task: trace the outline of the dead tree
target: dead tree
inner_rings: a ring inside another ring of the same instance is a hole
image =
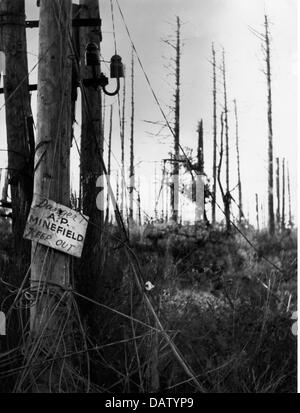
[[[164,206],[165,202],[165,162],[164,162],[162,170],[162,176],[161,193],[161,219],[162,223],[164,222],[165,218]]]
[[[119,186],[119,173],[117,170],[116,183],[116,202],[118,206],[119,204],[119,198],[120,196],[119,191],[120,193]]]
[[[125,115],[126,93],[126,83],[124,78],[123,89],[123,95],[122,110],[121,131],[121,199],[120,212],[122,217],[124,218],[124,211],[125,205],[124,207],[125,199]]]
[[[289,227],[292,228],[293,226],[292,214],[291,209],[291,197],[290,184],[290,180],[289,167],[287,163],[287,178],[288,192],[288,196],[289,214]]]
[[[204,207],[205,203],[204,196],[204,186],[203,182],[204,168],[204,157],[203,134],[203,121],[202,118],[198,125],[198,135],[197,158],[197,163],[195,168],[197,176],[194,187],[195,187],[193,197],[196,202],[195,219],[195,223],[196,223],[202,220],[206,217]]]
[[[265,55],[266,66],[267,88],[267,101],[268,109],[267,113],[268,123],[268,206],[269,220],[268,224],[270,234],[273,235],[275,231],[274,208],[273,185],[273,137],[272,114],[272,99],[271,76],[270,49],[270,42],[269,27],[267,15],[265,15],[265,33],[264,37],[265,43],[265,49],[266,57]]]
[[[216,219],[216,193],[217,173],[216,159],[217,147],[217,99],[216,76],[216,55],[214,47],[214,44],[212,44],[212,49],[213,81],[213,178],[212,201],[212,225],[215,225]]]
[[[14,241],[14,255],[19,272],[24,271],[25,261],[30,261],[30,242],[22,239],[27,217],[32,202],[34,158],[35,144],[33,130],[33,121],[30,104],[26,39],[25,14],[25,0],[2,0],[0,4],[0,49],[5,53],[6,67],[6,73],[4,77],[4,95],[5,99],[8,160],[8,170],[11,193],[12,211],[12,226]]]
[[[140,227],[142,225],[141,210],[141,205],[140,188],[140,179],[138,179],[138,185],[137,198],[138,210],[138,214],[137,219],[138,217],[138,223]]]
[[[175,52],[175,94],[174,117],[174,126],[173,130],[174,144],[174,152],[172,166],[173,164],[172,177],[172,181],[170,187],[170,198],[171,214],[171,218],[174,223],[178,223],[179,195],[179,165],[180,135],[180,87],[181,43],[181,23],[179,17],[176,17],[176,24],[177,25],[176,32],[176,41],[164,40],[164,42],[173,48]]]
[[[225,143],[226,165],[226,190],[225,197],[226,201],[225,204],[225,208],[226,224],[227,232],[229,232],[231,228],[230,221],[230,211],[231,197],[229,183],[229,137],[228,114],[227,92],[226,77],[225,56],[225,52],[223,48],[222,70],[223,80],[224,103],[224,115],[225,137]]]
[[[240,170],[240,159],[239,140],[239,136],[238,119],[237,108],[236,99],[234,99],[234,107],[236,126],[236,145],[237,161],[237,165],[238,185],[238,190],[239,200],[238,204],[239,212],[239,223],[241,223],[243,218],[243,214],[242,193],[241,177]]]
[[[258,195],[256,192],[255,196],[256,200],[256,218],[257,228],[258,232],[260,230],[259,215],[259,208]]]
[[[203,120],[201,119],[198,126],[198,138],[197,157],[197,169],[199,173],[203,175],[204,173],[204,156],[203,137]]]
[[[224,207],[224,212],[226,224],[226,231],[230,233],[230,216],[228,213],[228,196],[230,196],[230,193],[224,191],[223,186],[221,180],[221,172],[223,159],[224,147],[223,137],[224,133],[224,112],[222,112],[221,115],[221,126],[220,141],[220,145],[219,162],[217,172],[217,177],[221,194]]]
[[[280,158],[276,157],[276,194],[277,200],[276,219],[276,225],[279,232],[281,226],[280,211],[280,170],[279,159]]]
[[[132,53],[131,76],[131,124],[130,147],[130,173],[129,180],[130,184],[129,195],[130,199],[129,212],[129,218],[131,223],[133,223],[133,209],[135,184],[135,180],[134,157],[134,109],[135,111],[134,102],[134,52],[132,48]]]
[[[285,160],[283,157],[282,162],[282,206],[281,223],[281,230],[284,231],[285,229]]]

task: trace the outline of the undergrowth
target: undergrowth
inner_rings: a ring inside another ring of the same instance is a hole
[[[238,233],[229,235],[220,228],[214,230],[205,228],[179,227],[175,231],[171,228],[160,230],[133,228],[130,233],[131,251],[127,256],[116,240],[108,244],[104,270],[97,289],[101,290],[101,282],[105,283],[98,301],[110,308],[93,306],[93,321],[92,328],[82,317],[88,343],[94,350],[90,352],[92,385],[91,392],[195,392],[200,391],[210,393],[292,393],[297,391],[297,341],[291,330],[293,322],[291,315],[297,308],[297,232],[289,230],[271,237],[266,233],[245,229],[248,241]],[[9,271],[13,271],[13,261],[11,257],[11,238],[5,235],[0,243],[0,263],[1,277],[5,279]],[[155,287],[146,293],[157,316],[156,322],[148,305],[138,289],[132,269],[131,262],[140,268],[142,288],[148,280]],[[165,332],[180,354],[176,357],[174,350],[161,331],[157,319],[162,325]],[[7,298],[1,288],[0,295],[1,303]],[[118,238],[117,230],[113,229],[114,240]]]

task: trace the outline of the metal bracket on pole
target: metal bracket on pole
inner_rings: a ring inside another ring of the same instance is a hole
[[[29,85],[29,91],[36,91],[37,89],[37,84],[32,84],[34,85]],[[0,88],[0,94],[3,94],[4,92],[4,88]]]
[[[75,27],[97,27],[101,26],[101,19],[95,18],[77,18],[72,20],[72,26]],[[25,24],[26,24],[26,28],[35,28],[39,27],[39,21],[37,20],[27,20]]]

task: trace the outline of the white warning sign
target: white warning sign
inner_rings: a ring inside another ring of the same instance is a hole
[[[88,221],[88,217],[63,205],[57,203],[39,195],[35,194],[34,197],[24,232],[24,238],[31,240],[77,257],[81,257]]]

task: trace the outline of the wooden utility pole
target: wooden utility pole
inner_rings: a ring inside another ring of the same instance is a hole
[[[197,170],[202,176],[204,173],[204,156],[203,137],[203,121],[202,118],[198,125],[198,138],[197,157]]]
[[[4,169],[2,170],[3,174],[2,183],[3,181],[2,193],[0,194],[1,198],[1,201],[8,202],[8,170],[6,169]]]
[[[203,183],[204,167],[204,158],[203,135],[203,121],[202,118],[198,125],[198,135],[197,158],[197,165],[196,170],[197,178],[196,176],[195,198],[196,202],[195,215],[195,223],[202,221],[204,218],[204,206],[205,202],[204,197],[204,187]]]
[[[212,225],[215,225],[216,219],[216,195],[217,175],[217,163],[216,159],[217,147],[217,99],[216,76],[216,55],[214,47],[214,44],[212,44],[212,48],[213,80],[213,180],[212,203]]]
[[[113,116],[113,105],[111,105],[110,110],[110,122],[109,133],[108,152],[108,162],[107,171],[109,180],[111,181],[111,158],[112,140],[112,136]],[[108,222],[109,218],[109,212],[110,200],[109,193],[107,193],[107,198],[106,217],[106,222]]]
[[[165,212],[165,222],[168,223],[169,217],[169,196],[170,186],[169,179],[169,175],[168,171],[165,171],[166,182],[165,187],[165,197],[166,201]]]
[[[284,231],[285,229],[285,160],[283,157],[282,162],[282,206],[281,223],[281,230]]]
[[[122,110],[121,131],[121,202],[120,211],[123,218],[124,218],[125,200],[125,115],[126,93],[126,83],[124,78],[123,91],[123,99]]]
[[[103,171],[101,159],[103,155],[102,103],[101,98],[101,92],[91,87],[83,87],[82,95],[81,150],[81,167],[80,171],[82,190],[82,201],[83,213],[88,216],[93,224],[88,226],[82,255],[79,268],[80,277],[78,280],[78,289],[85,295],[92,297],[96,297],[100,287],[99,277],[101,272],[101,265],[102,259],[101,246],[102,232],[104,216],[104,205],[101,205],[99,210],[96,204],[96,199],[98,194],[96,186],[97,179],[103,175]],[[85,57],[85,51],[88,43],[93,42],[100,48],[101,34],[101,29],[99,25],[98,27],[80,27],[80,34],[81,79],[88,79],[93,77],[91,66],[86,66]],[[100,19],[98,0],[80,0],[80,19],[93,18]],[[84,313],[90,314],[90,306],[82,309]],[[94,67],[98,75],[101,70],[100,66]]]
[[[162,223],[164,223],[165,217],[164,209],[165,203],[165,161],[162,170],[162,176],[161,193],[161,219]]]
[[[117,170],[116,185],[116,200],[118,206],[119,204],[119,173]]]
[[[173,222],[176,223],[178,222],[179,194],[179,162],[180,136],[180,74],[181,52],[181,44],[180,31],[181,25],[179,17],[177,17],[176,22],[177,22],[176,39],[176,46],[172,45],[175,49],[176,53],[175,64],[176,64],[175,71],[175,105],[174,112],[175,116],[174,125],[174,155],[172,176],[171,193],[171,217]]]
[[[129,215],[130,223],[133,223],[133,202],[135,186],[135,181],[134,158],[134,104],[134,51],[132,48],[131,76],[131,124],[130,147],[130,173],[129,180],[130,184],[129,197],[130,195]]]
[[[138,194],[137,196],[138,212],[138,221],[140,227],[142,225],[141,210],[141,204],[140,187],[140,177],[138,180],[138,192],[137,190]]]
[[[237,108],[236,99],[234,99],[234,107],[236,126],[236,142],[237,162],[237,168],[238,180],[238,184],[239,204],[238,202],[239,210],[239,223],[241,223],[243,218],[243,213],[242,194],[241,178],[240,169],[240,159],[239,140],[239,136],[238,119]]]
[[[158,219],[158,213],[157,209],[158,201],[157,184],[157,168],[156,163],[155,161],[154,168],[154,203],[154,215],[156,223]]]
[[[256,218],[257,228],[258,232],[260,230],[259,217],[259,208],[258,195],[256,192],[255,196],[256,200]]]
[[[280,172],[279,157],[276,157],[276,194],[277,200],[276,219],[276,223],[278,231],[279,231],[281,227],[280,212]]]
[[[270,50],[269,28],[267,15],[265,15],[265,33],[264,37],[265,41],[265,45],[266,59],[265,57],[266,65],[267,89],[267,101],[268,109],[267,113],[268,121],[268,214],[269,212],[268,221],[269,232],[272,236],[275,231],[274,206],[273,185],[273,138],[272,115],[272,100],[271,77]]]
[[[222,70],[223,80],[224,102],[224,115],[225,137],[225,144],[226,176],[226,182],[225,203],[225,207],[226,227],[228,233],[231,229],[230,220],[230,207],[231,199],[229,183],[229,136],[228,117],[228,113],[227,92],[226,79],[225,56],[225,52],[223,48]]]
[[[40,5],[39,39],[38,95],[37,108],[38,112],[37,121],[37,142],[35,157],[34,193],[48,198],[63,205],[69,206],[70,202],[70,141],[72,120],[71,115],[71,75],[72,63],[69,57],[71,51],[69,47],[69,41],[71,29],[72,4],[71,0],[57,0],[53,1],[41,0]],[[42,285],[46,292],[48,288],[52,288],[51,283],[66,287],[70,284],[69,261],[69,256],[65,254],[33,242],[31,270],[31,280],[32,288]],[[51,336],[57,327],[55,317],[52,313],[57,303],[55,295],[45,294],[38,300],[36,305],[31,308],[31,328],[34,333],[38,333],[47,325],[49,329],[48,335]]]
[[[292,216],[291,207],[291,197],[290,184],[290,180],[289,167],[287,163],[287,178],[288,192],[288,196],[289,214],[289,227],[292,228],[293,226]]]
[[[12,227],[14,239],[14,258],[21,276],[30,259],[30,242],[23,239],[23,235],[27,217],[32,202],[33,182],[34,149],[35,145],[33,133],[28,77],[28,70],[25,25],[25,9],[24,0],[1,0],[0,5],[0,49],[5,53],[6,63],[6,74],[4,78],[4,89],[6,116],[9,182],[11,191],[12,213]]]

